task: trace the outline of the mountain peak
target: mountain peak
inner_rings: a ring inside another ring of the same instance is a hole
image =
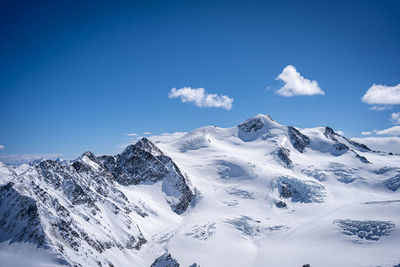
[[[164,153],[146,137],[144,137],[140,139],[134,146],[152,154],[155,156],[164,155]]]
[[[272,118],[273,117],[268,114],[258,114],[254,117],[265,117],[270,120],[274,121],[276,121]]]
[[[82,154],[81,158],[83,158],[85,156],[92,160],[95,160],[96,158],[96,156],[90,151],[86,151]]]
[[[270,129],[277,128],[282,128],[282,125],[281,125],[274,120],[270,115],[259,114],[246,120],[237,126],[239,129],[239,138],[240,138],[245,141],[251,141],[255,139],[269,131]]]

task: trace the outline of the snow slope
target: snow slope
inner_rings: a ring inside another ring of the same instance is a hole
[[[172,158],[189,177],[192,184],[200,193],[201,199],[179,225],[179,229],[167,244],[168,251],[183,267],[195,262],[201,266],[301,266],[306,263],[315,266],[390,266],[400,263],[400,200],[399,189],[400,157],[372,151],[367,147],[349,140],[326,127],[299,129],[281,125],[268,116],[258,115],[235,127],[226,129],[215,127],[203,127],[186,134],[174,134],[151,137],[152,141]],[[340,220],[353,220],[362,229],[351,234],[341,228]],[[385,231],[373,231],[367,221],[391,222],[394,227]],[[369,229],[376,240],[363,238],[363,228]]]
[[[44,161],[33,167],[15,167],[0,165],[0,187],[5,193],[0,194],[0,260],[32,250],[32,244],[38,246],[35,258],[38,266],[54,266],[50,263],[90,266],[211,266],[301,266],[307,264],[314,266],[393,266],[400,263],[400,156],[374,151],[363,145],[338,134],[329,127],[302,129],[281,125],[269,116],[260,114],[232,128],[204,127],[185,133],[165,134],[141,140],[118,155],[97,157],[90,153],[84,153],[79,159],[69,162]],[[68,222],[72,230],[60,231],[63,220]],[[67,211],[57,211],[54,198]],[[93,241],[86,241],[82,232],[86,233]],[[19,216],[13,215],[15,210],[23,212]],[[74,243],[78,244],[78,251],[74,250]],[[97,251],[94,244],[102,244]],[[31,212],[25,211],[31,205]],[[64,248],[61,252],[57,244]]]

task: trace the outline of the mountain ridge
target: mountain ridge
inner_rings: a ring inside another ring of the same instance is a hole
[[[398,260],[395,248],[400,236],[397,229],[400,219],[395,210],[399,208],[400,168],[400,156],[375,151],[336,132],[331,127],[299,128],[280,124],[267,115],[259,114],[231,128],[205,126],[186,133],[167,134],[140,139],[137,143],[127,146],[120,154],[97,156],[88,150],[72,161],[43,160],[32,166],[11,167],[0,163],[0,260],[2,243],[11,246],[32,243],[56,255],[55,265],[97,266],[176,266],[218,266],[222,265],[257,266],[268,264],[276,266],[300,266],[304,264],[331,266],[356,266],[368,263],[384,264],[388,258],[392,267]],[[381,257],[372,257],[367,252],[368,246],[380,252]],[[340,255],[346,255],[347,251],[357,251],[350,257],[356,261],[347,262]],[[292,257],[284,257],[286,250],[293,251]],[[311,221],[315,228],[310,228],[307,221]]]

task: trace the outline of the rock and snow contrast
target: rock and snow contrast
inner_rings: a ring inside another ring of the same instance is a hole
[[[329,127],[303,129],[282,125],[265,115],[257,115],[232,128],[204,127],[185,133],[165,134],[142,139],[116,156],[95,156],[90,151],[73,161],[42,161],[32,165],[11,166],[0,164],[0,262],[6,266],[204,266],[395,266],[400,263],[400,156],[376,151],[339,134]]]

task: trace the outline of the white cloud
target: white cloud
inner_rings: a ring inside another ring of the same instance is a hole
[[[125,135],[129,137],[134,137],[139,135],[136,133],[126,133]]]
[[[373,84],[367,91],[363,97],[362,96],[362,101],[365,103],[375,105],[393,105],[400,104],[400,84],[399,84],[395,86],[384,86],[386,85]]]
[[[375,105],[371,107],[368,109],[375,111],[381,111],[388,110],[392,109],[392,106],[390,105]]]
[[[169,98],[180,98],[182,102],[186,103],[187,102],[194,102],[195,105],[199,107],[210,107],[223,108],[229,110],[232,108],[233,98],[224,95],[210,94],[206,93],[205,88],[199,88],[195,89],[190,87],[185,87],[180,89],[172,88],[169,94]]]
[[[396,112],[398,113],[392,113],[391,116],[391,120],[392,120],[394,124],[400,124],[400,112]]]
[[[284,68],[282,72],[276,79],[281,80],[285,83],[284,86],[277,91],[278,94],[287,97],[298,95],[324,95],[325,93],[319,86],[317,81],[314,80],[312,81],[305,78],[298,72],[294,66],[290,65]]]
[[[382,135],[391,135],[395,136],[400,135],[400,126],[394,126],[386,129],[380,130],[379,130],[365,131],[361,132],[362,135],[369,135],[373,134]]]
[[[339,130],[335,132],[338,133],[340,135],[344,135],[344,132]]]
[[[153,133],[151,132],[147,131],[142,134],[144,135],[151,135]]]
[[[351,139],[355,141],[366,145],[371,149],[380,151],[396,153],[400,153],[400,138],[398,137],[365,137],[363,138],[353,138]]]
[[[395,126],[387,129],[381,130],[374,130],[375,133],[381,135],[400,135],[400,126]]]
[[[370,135],[374,132],[370,131],[364,131],[360,133],[363,135]]]
[[[0,149],[4,149],[6,147],[4,145],[0,145]]]

